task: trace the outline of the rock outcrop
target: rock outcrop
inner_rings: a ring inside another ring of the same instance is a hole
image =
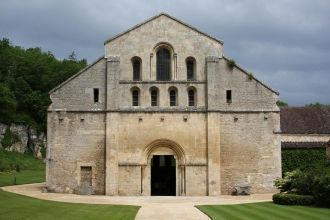
[[[46,150],[46,137],[44,133],[39,133],[30,127],[31,126],[13,124],[9,125],[1,124],[0,122],[0,148],[10,151],[14,151],[22,153],[28,152],[32,152],[36,158],[44,158]]]

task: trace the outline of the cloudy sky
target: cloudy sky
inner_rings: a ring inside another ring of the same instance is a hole
[[[316,101],[330,104],[330,0],[278,0],[274,1],[256,0],[204,0],[200,1],[184,0],[141,0],[137,1],[120,0],[116,1],[82,0],[0,0],[0,37],[9,38],[13,44],[22,46],[26,48],[39,46],[46,51],[51,51],[57,58],[66,58],[73,50],[79,58],[86,58],[89,63],[101,56],[103,52],[103,42],[110,37],[161,12],[167,13],[211,35],[224,41],[224,52],[226,56],[234,59],[239,65],[252,72],[258,78],[276,90],[280,92],[280,99],[287,102],[293,106],[299,106]]]

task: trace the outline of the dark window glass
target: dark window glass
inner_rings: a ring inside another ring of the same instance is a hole
[[[187,80],[194,80],[194,62],[193,60],[189,60],[186,62],[187,68]]]
[[[156,79],[160,81],[166,81],[170,80],[171,61],[170,52],[170,51],[164,48],[162,48],[158,50],[157,55],[157,75]]]
[[[132,90],[132,102],[133,106],[139,106],[139,91],[138,90],[134,90],[133,92]]]
[[[140,60],[134,60],[133,63],[133,79],[134,81],[138,81],[141,80],[141,76],[140,78],[141,72],[140,74],[141,70],[141,64]]]
[[[158,106],[158,94],[157,90],[152,90],[151,93],[151,106]]]
[[[189,90],[188,93],[189,106],[195,106],[195,94],[194,90]]]
[[[98,88],[94,88],[93,90],[94,96],[94,103],[99,102],[99,89]]]
[[[232,91],[230,90],[226,90],[226,99],[227,103],[231,103],[232,101]]]
[[[177,105],[176,100],[176,91],[175,90],[171,90],[170,93],[170,106],[176,106]]]

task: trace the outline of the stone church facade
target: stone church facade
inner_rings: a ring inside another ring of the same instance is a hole
[[[158,195],[197,196],[231,194],[235,186],[250,185],[252,193],[274,192],[273,181],[281,175],[281,146],[279,109],[276,104],[279,94],[236,65],[230,65],[229,61],[223,54],[223,42],[204,33],[166,14],[162,13],[106,41],[104,45],[105,53],[102,57],[49,92],[52,102],[48,110],[47,188],[54,192],[84,193],[114,195]]]

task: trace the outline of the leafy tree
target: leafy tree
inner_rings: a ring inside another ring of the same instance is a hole
[[[12,119],[12,112],[15,112],[17,104],[16,100],[14,95],[6,85],[2,83],[0,83],[0,120],[7,123],[11,121]]]
[[[46,131],[46,110],[51,102],[49,98],[48,92],[53,88],[83,68],[87,65],[87,59],[77,60],[74,50],[68,59],[60,60],[56,59],[51,52],[43,52],[40,47],[24,49],[18,46],[13,46],[8,39],[4,38],[0,42],[0,122],[7,123],[19,123],[29,125],[34,127],[38,130]]]
[[[322,104],[318,102],[314,102],[316,103],[311,103],[304,106],[309,107],[314,107],[318,108],[323,107],[330,107],[330,105],[328,104]]]
[[[276,104],[277,104],[277,106],[281,108],[282,107],[288,107],[288,103],[284,102],[285,101],[278,100]]]

